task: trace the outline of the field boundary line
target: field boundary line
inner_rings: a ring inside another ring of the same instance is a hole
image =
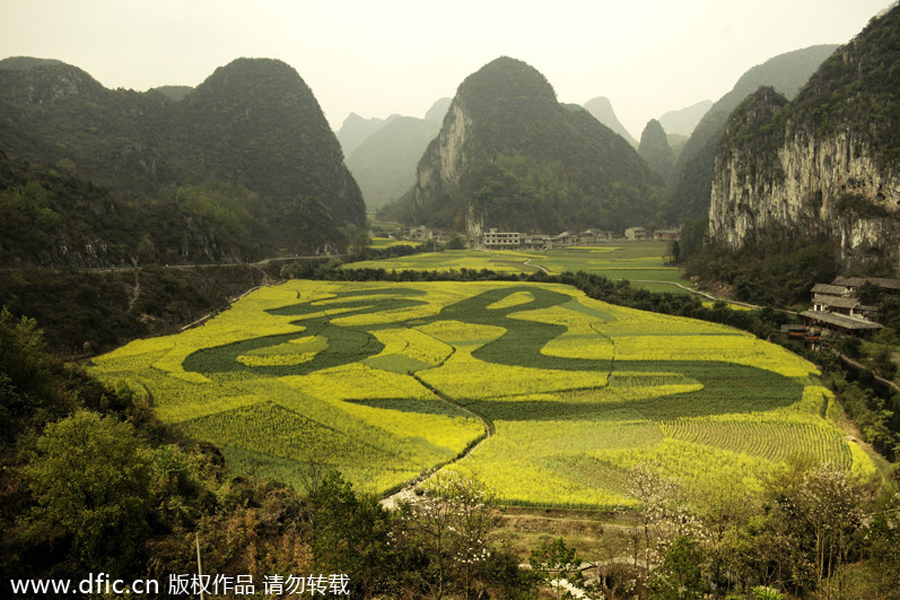
[[[470,456],[478,447],[483,442],[493,436],[495,429],[493,422],[485,416],[478,413],[440,393],[437,389],[427,384],[414,373],[410,373],[411,377],[435,395],[441,401],[480,421],[484,427],[484,433],[475,438],[459,453],[454,457],[445,462],[421,472],[418,476],[404,484],[397,490],[382,497],[379,504],[390,510],[396,509],[398,501],[412,501],[416,498],[415,487],[436,472],[446,466],[463,460]]]

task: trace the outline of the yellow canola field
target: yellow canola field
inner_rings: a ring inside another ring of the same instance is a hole
[[[496,282],[368,283],[294,281],[255,291],[201,326],[176,335],[140,340],[93,360],[92,372],[113,383],[123,382],[148,398],[161,419],[220,446],[235,467],[298,485],[307,462],[325,462],[338,469],[360,490],[379,493],[398,487],[421,472],[441,467],[474,473],[505,502],[538,505],[609,507],[630,504],[627,469],[647,459],[664,465],[664,474],[690,485],[714,485],[718,474],[753,486],[782,460],[806,453],[818,460],[838,463],[867,478],[875,473],[870,457],[839,430],[838,407],[818,381],[815,366],[781,348],[729,327],[604,304],[568,286]],[[491,433],[466,460],[453,462],[468,446],[487,435],[486,422]]]

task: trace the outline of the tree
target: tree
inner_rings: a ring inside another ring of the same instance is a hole
[[[825,578],[835,573],[847,563],[856,542],[855,535],[863,524],[865,495],[859,483],[851,478],[846,471],[833,465],[820,465],[805,474],[792,502],[800,519],[812,532],[817,585],[821,589]]]
[[[672,242],[670,251],[671,261],[672,264],[678,264],[680,260],[681,254],[681,250],[680,245],[678,239]]]
[[[752,519],[763,512],[757,494],[747,494],[738,477],[723,475],[716,485],[699,490],[692,498],[697,505],[696,512],[702,526],[703,551],[706,556],[705,569],[716,598],[720,598],[723,591],[727,592],[735,579],[744,575],[752,563],[755,546],[746,542],[763,542],[760,538],[751,534]]]
[[[311,543],[314,565],[319,573],[342,573],[348,575],[353,589],[368,598],[380,583],[379,579],[383,573],[381,565],[389,556],[388,541],[389,522],[386,514],[374,499],[357,497],[350,483],[343,479],[339,472],[332,470],[325,475],[309,497],[311,521]]]
[[[561,598],[563,589],[562,580],[572,583],[580,583],[582,579],[580,569],[582,561],[578,556],[575,548],[567,546],[562,538],[558,538],[550,542],[543,540],[540,548],[533,550],[531,554],[530,563],[532,570],[543,574],[544,580],[556,588],[557,598]]]
[[[57,374],[61,367],[46,354],[44,337],[35,320],[27,317],[16,319],[5,306],[0,311],[0,446],[10,443],[17,435],[30,428],[39,429],[48,421],[61,416],[74,408],[75,402],[57,381]]]
[[[665,538],[673,530],[670,526],[675,517],[676,485],[660,475],[660,465],[642,462],[635,467],[629,470],[630,478],[629,491],[640,503],[637,511],[644,544],[644,566],[647,570],[661,558],[659,549],[665,542]],[[634,567],[638,568],[638,548],[636,545],[633,549]]]
[[[841,467],[829,464],[810,465],[798,462],[790,465],[770,482],[768,491],[776,534],[784,540],[790,549],[783,558],[794,586],[798,589],[821,589],[827,578],[840,573],[842,568],[861,551],[859,535],[864,520],[867,495],[862,485]],[[844,583],[839,576],[834,583],[839,589]],[[826,590],[826,597],[830,597],[830,590]]]
[[[458,473],[441,471],[422,486],[423,495],[413,502],[401,504],[399,517],[401,532],[407,544],[412,544],[427,556],[429,561],[426,576],[422,583],[429,587],[434,597],[441,598],[455,586],[461,590],[466,599],[473,594],[480,571],[492,556],[489,535],[500,521],[494,509],[494,500],[477,481],[464,477]]]
[[[359,227],[353,223],[348,224],[338,229],[339,234],[343,237],[343,244],[347,251],[352,257],[365,258],[368,246],[372,243],[368,231],[365,227]]]
[[[866,528],[865,533],[867,562],[866,566],[867,582],[870,587],[870,597],[889,598],[895,599],[900,598],[900,591],[897,584],[900,579],[900,552],[896,552],[900,544],[900,495],[895,488],[883,494],[876,511]]]
[[[686,536],[678,536],[664,554],[662,564],[653,573],[649,587],[655,598],[661,598],[677,600],[700,598],[703,590],[703,579],[701,569],[704,559],[703,555],[696,541]]]
[[[114,575],[125,572],[135,564],[135,556],[140,553],[145,536],[149,533],[147,518],[152,506],[150,488],[152,457],[148,447],[143,444],[130,424],[83,410],[48,427],[36,444],[36,457],[26,470],[36,502],[31,519],[36,531],[44,535],[60,530],[71,542],[72,557],[84,568],[93,572],[101,571]]]

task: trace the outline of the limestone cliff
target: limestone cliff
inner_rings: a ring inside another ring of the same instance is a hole
[[[900,6],[872,21],[858,37],[827,60],[791,103],[767,87],[750,96],[732,115],[719,142],[711,194],[709,233],[712,239],[735,250],[764,241],[794,241],[824,237],[831,240],[846,272],[897,274],[900,270],[900,121],[897,117],[899,97],[896,89],[900,83]]]
[[[789,99],[793,99],[820,66],[839,47],[835,45],[819,45],[782,54],[750,69],[736,82],[732,90],[721,98],[703,115],[677,159],[668,180],[673,190],[663,209],[665,220],[671,224],[684,223],[709,213],[710,186],[713,174],[718,140],[730,115],[746,97],[762,86],[770,86]]]

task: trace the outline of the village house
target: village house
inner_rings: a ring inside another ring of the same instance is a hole
[[[516,232],[500,232],[495,228],[490,228],[488,232],[482,232],[482,244],[485,248],[492,249],[502,249],[517,248],[521,245],[523,234]]]
[[[553,242],[552,237],[541,234],[535,234],[531,235],[525,234],[521,239],[521,248],[531,250],[540,250],[538,251],[548,250],[553,248]]]
[[[642,240],[646,239],[647,235],[646,229],[642,227],[630,227],[625,230],[625,236],[627,240],[631,241]]]
[[[676,229],[662,229],[660,230],[655,230],[653,234],[653,239],[659,241],[676,241],[680,240],[680,230]]]
[[[411,241],[424,242],[433,239],[433,232],[425,226],[411,226],[404,231],[406,239]]]
[[[849,293],[853,293],[860,287],[867,283],[876,287],[883,291],[896,295],[900,295],[900,280],[896,279],[861,277],[839,277],[834,278],[832,285],[843,287],[847,289]]]
[[[612,231],[596,230],[588,230],[581,232],[566,231],[554,236],[542,234],[531,234],[516,232],[507,232],[499,231],[495,228],[490,228],[487,232],[483,232],[480,239],[480,245],[486,249],[508,249],[517,248],[535,250],[549,250],[555,247],[560,247],[580,245],[584,245],[613,240],[613,235]]]
[[[812,298],[811,309],[801,313],[809,332],[819,332],[828,331],[840,334],[864,337],[875,331],[882,329],[882,325],[876,321],[878,308],[864,304],[855,295],[855,291],[866,282],[893,293],[900,293],[900,280],[872,278],[854,278],[838,277],[830,284],[817,283],[811,290]]]

